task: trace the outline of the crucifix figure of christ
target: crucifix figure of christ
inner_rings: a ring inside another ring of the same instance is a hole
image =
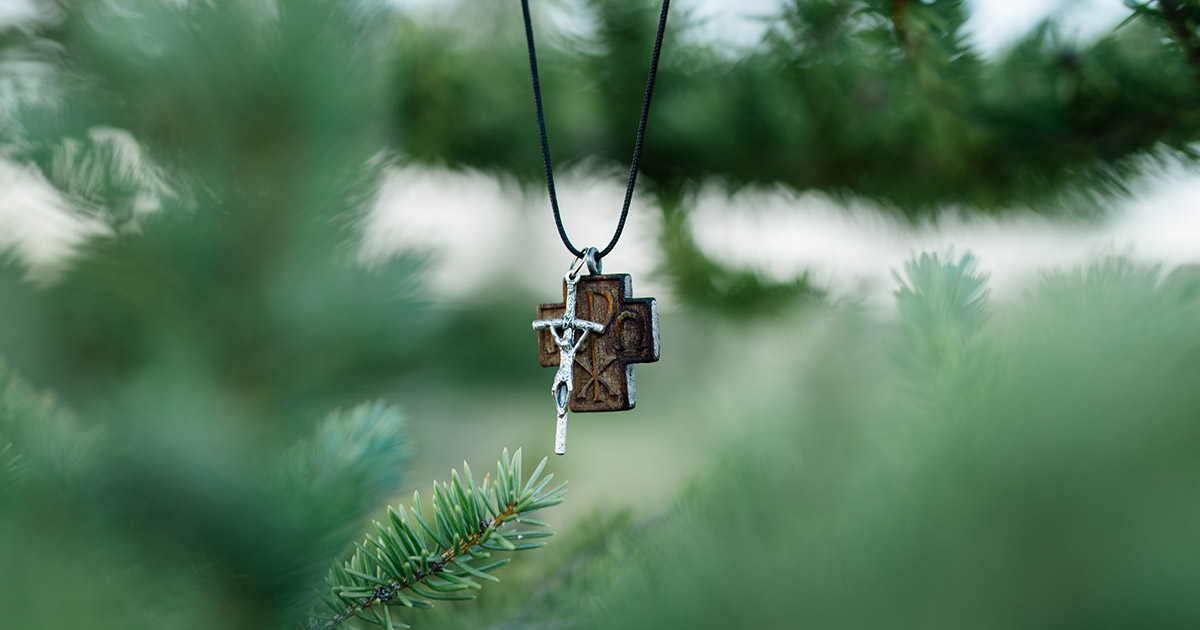
[[[551,391],[555,400],[557,415],[555,450],[556,454],[565,454],[566,431],[569,402],[574,390],[573,368],[576,354],[588,337],[588,333],[603,334],[605,325],[576,317],[576,286],[580,276],[581,265],[575,264],[564,277],[565,295],[564,313],[560,316],[533,321],[533,329],[541,331],[548,331],[558,349],[559,357],[559,368],[553,381]],[[574,340],[576,330],[582,331],[578,341]],[[539,307],[539,318],[542,313]]]
[[[632,364],[658,361],[660,352],[657,303],[653,298],[632,299],[631,277],[626,274],[600,275],[582,275],[575,267],[564,277],[564,303],[538,306],[538,319],[532,326],[539,331],[539,357],[542,367],[558,367],[552,388],[558,413],[555,453],[565,454],[566,413],[631,410],[637,402]],[[576,330],[583,331],[578,340],[573,337]]]

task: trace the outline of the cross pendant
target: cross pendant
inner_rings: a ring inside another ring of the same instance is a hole
[[[558,367],[551,389],[557,409],[556,454],[564,454],[568,410],[576,412],[618,411],[632,409],[637,402],[632,364],[658,361],[660,352],[657,304],[653,298],[633,299],[630,275],[624,274],[602,275],[582,275],[577,264],[564,278],[564,303],[540,305],[533,328],[539,331],[539,359],[543,367]],[[577,380],[582,385],[577,392],[575,387]]]

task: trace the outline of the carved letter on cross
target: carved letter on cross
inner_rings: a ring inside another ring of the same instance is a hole
[[[563,319],[567,303],[575,301],[575,319],[598,324],[604,328],[600,333],[593,331],[574,354],[573,373],[574,388],[568,405],[571,412],[621,411],[634,408],[637,398],[632,364],[658,361],[660,350],[657,304],[654,298],[632,299],[631,277],[626,274],[582,275],[576,281],[574,301],[567,295],[568,285],[564,282],[564,303],[539,305],[537,315],[539,321]],[[539,332],[539,356],[542,367],[558,367],[561,359],[560,347],[549,329],[541,328]]]

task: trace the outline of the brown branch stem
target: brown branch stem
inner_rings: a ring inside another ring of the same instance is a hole
[[[387,586],[380,585],[373,590],[372,595],[347,608],[334,619],[329,621],[321,627],[325,630],[331,630],[340,626],[352,617],[377,604],[390,602],[403,589],[410,588],[442,573],[447,565],[468,552],[470,548],[485,542],[484,536],[490,529],[493,534],[510,518],[516,513],[517,503],[507,505],[494,519],[485,519],[479,523],[476,531],[453,547],[444,549],[439,556],[440,560],[429,563],[428,571],[414,570],[412,579],[394,580]]]

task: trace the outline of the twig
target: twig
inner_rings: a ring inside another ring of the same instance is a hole
[[[484,535],[493,528],[497,530],[516,513],[516,504],[506,506],[505,510],[494,519],[487,519],[479,523],[478,527],[470,537],[458,543],[455,547],[443,550],[439,562],[430,562],[428,571],[415,570],[412,580],[392,580],[389,586],[378,586],[370,596],[355,604],[348,607],[334,619],[328,621],[320,627],[329,629],[336,628],[361,612],[379,603],[388,603],[402,590],[423,582],[428,578],[437,576],[444,571],[446,566],[462,555],[467,553],[470,548],[480,543]]]

